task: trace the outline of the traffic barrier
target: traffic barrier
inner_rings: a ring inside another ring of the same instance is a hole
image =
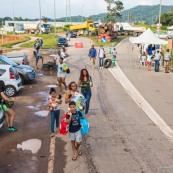
[[[75,43],[75,47],[78,48],[83,48],[83,43]]]

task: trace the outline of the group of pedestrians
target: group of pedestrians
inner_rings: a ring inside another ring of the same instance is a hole
[[[77,159],[77,155],[81,157],[82,153],[80,146],[82,141],[80,118],[84,116],[87,117],[90,107],[90,102],[92,94],[91,88],[93,85],[92,77],[89,74],[88,70],[85,68],[81,70],[79,75],[78,82],[72,81],[71,81],[67,87],[65,80],[67,76],[67,69],[70,69],[69,68],[65,62],[64,64],[64,58],[60,56],[59,55],[59,59],[56,55],[57,67],[57,72],[59,91],[59,95],[55,88],[51,88],[49,93],[50,95],[48,99],[48,105],[50,110],[51,120],[51,137],[54,137],[55,135],[59,130],[59,126],[60,112],[61,114],[60,107],[63,101],[66,104],[68,104],[67,109],[66,120],[69,125],[69,137],[71,141],[71,143],[73,154],[72,160],[74,161]],[[85,105],[83,109],[79,109],[77,106],[77,102],[75,98],[76,98],[77,95],[82,95],[83,98],[85,98]],[[64,89],[66,92],[64,97],[63,98],[60,94]],[[63,84],[64,88],[61,88]],[[61,99],[64,98],[64,100]]]
[[[155,54],[147,52],[148,53],[143,52],[143,53],[140,57],[140,61],[142,66],[146,66],[147,64],[147,70],[150,71],[151,71],[151,66],[154,65],[154,70],[155,72],[159,72],[160,66],[164,66],[165,70],[165,73],[169,73],[169,66],[171,59],[171,54],[168,48],[165,53],[166,54],[164,54],[158,50],[157,50]]]

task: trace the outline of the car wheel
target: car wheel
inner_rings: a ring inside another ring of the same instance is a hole
[[[8,85],[6,87],[6,91],[5,92],[8,97],[11,97],[15,96],[16,92],[16,88],[14,86]]]

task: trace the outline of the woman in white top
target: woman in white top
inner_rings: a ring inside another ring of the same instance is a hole
[[[99,65],[100,69],[104,67],[104,61],[105,53],[104,49],[102,45],[100,45],[100,48],[98,52],[99,61]]]
[[[62,83],[65,87],[66,90],[67,88],[67,86],[65,81],[67,74],[67,72],[63,70],[64,62],[63,64],[63,59],[61,56],[59,61],[58,68],[58,73],[57,71],[58,82],[60,90],[61,92],[62,90]]]

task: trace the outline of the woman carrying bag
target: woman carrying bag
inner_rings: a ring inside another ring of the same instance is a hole
[[[87,115],[89,110],[90,104],[90,100],[92,95],[91,88],[93,86],[92,79],[87,70],[88,69],[82,69],[81,72],[78,84],[79,87],[81,87],[81,91],[82,95],[88,100],[86,101],[85,114]]]

